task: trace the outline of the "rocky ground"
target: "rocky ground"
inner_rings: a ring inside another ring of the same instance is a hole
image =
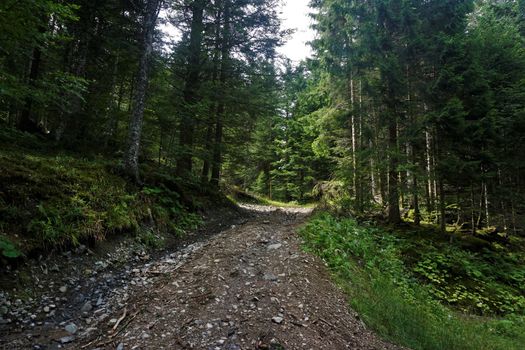
[[[107,259],[93,261],[93,268],[86,271],[69,267],[69,274],[48,287],[53,279],[46,280],[42,286],[47,292],[34,299],[14,300],[9,293],[0,295],[0,303],[5,311],[0,328],[0,348],[5,349],[215,349],[219,350],[252,349],[397,349],[367,330],[356,314],[349,309],[343,293],[334,286],[322,261],[301,251],[297,229],[310,212],[306,209],[284,209],[256,206],[245,206],[252,214],[249,219],[242,219],[217,235],[181,247],[174,252],[152,257],[143,252],[123,254],[116,252]],[[50,276],[61,273],[53,266],[44,266]],[[65,257],[74,265],[75,257]],[[118,263],[127,259],[125,264]]]

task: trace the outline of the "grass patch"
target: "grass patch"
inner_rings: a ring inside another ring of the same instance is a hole
[[[521,271],[522,266],[519,259],[499,273],[495,272],[502,266],[491,266],[482,264],[488,253],[492,259],[499,255],[509,264],[508,257],[500,252],[481,252],[476,254],[462,249],[460,245],[452,245],[451,250],[442,251],[440,243],[429,238],[417,239],[421,232],[413,233],[387,232],[382,228],[359,224],[351,219],[338,219],[324,213],[316,216],[305,227],[301,233],[305,240],[306,249],[319,255],[328,265],[340,286],[348,293],[352,306],[370,327],[386,338],[396,343],[415,349],[522,349],[525,342],[525,319],[522,306],[517,305],[511,310],[499,310],[499,302],[509,305],[523,297],[523,289],[518,289],[514,283],[522,283],[501,279],[506,270]],[[446,302],[439,295],[439,285],[449,285],[468,294],[489,295],[488,300],[483,300],[483,305],[493,305],[487,308],[478,306],[475,299],[466,297],[461,301]],[[479,281],[492,282],[491,294],[479,293],[475,283],[469,283],[465,276],[474,276]],[[430,266],[430,274],[424,266]],[[466,314],[464,309],[475,313]]]
[[[297,201],[287,202],[283,202],[277,201],[262,197],[258,197],[259,202],[264,205],[265,205],[288,208],[314,208],[316,205],[316,203],[298,203]]]
[[[313,208],[317,206],[317,203],[300,203],[296,201],[287,202],[283,202],[270,199],[263,196],[242,190],[236,187],[231,187],[226,191],[229,192],[228,197],[232,202],[237,203],[243,203],[272,206],[287,208]]]

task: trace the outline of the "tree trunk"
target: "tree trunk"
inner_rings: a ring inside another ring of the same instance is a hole
[[[388,194],[388,221],[392,224],[397,224],[401,222],[399,203],[398,174],[397,168],[398,166],[398,153],[397,130],[397,118],[391,116],[388,129],[389,133],[389,168],[388,175],[389,179]]]
[[[36,132],[38,129],[36,121],[31,118],[33,103],[33,98],[29,95],[24,103],[24,107],[20,115],[20,118],[18,122],[18,128],[23,131],[30,132]],[[35,47],[33,50],[31,62],[30,66],[29,79],[29,84],[30,88],[35,88],[36,84],[39,74],[41,62],[42,53],[39,47]]]
[[[221,166],[222,162],[222,150],[223,122],[222,122],[224,111],[224,105],[221,101],[217,109],[215,131],[215,140],[213,152],[212,166],[211,179],[211,185],[215,187],[219,186]]]
[[[202,44],[204,27],[203,22],[203,17],[205,2],[204,0],[194,0],[191,7],[192,11],[192,19],[190,35],[189,54],[183,97],[184,101],[180,126],[180,133],[179,144],[181,153],[177,163],[177,173],[182,176],[192,172],[192,159],[194,138],[195,126],[195,106],[198,101],[198,90],[200,85],[201,59],[201,48]]]
[[[112,78],[111,87],[110,100],[106,109],[105,118],[107,122],[104,141],[104,148],[106,148],[110,141],[114,133],[118,121],[117,116],[118,115],[115,111],[114,105],[113,92],[116,86],[117,82],[118,69],[119,61],[119,55],[118,52],[114,62]],[[122,84],[119,84],[118,100],[118,104],[120,104],[121,95],[122,91]]]
[[[355,105],[354,84],[353,73],[351,73],[350,84],[350,89],[351,111],[351,134],[352,170],[352,194],[356,200],[357,198],[357,173],[356,152],[356,132],[355,109],[356,111]]]
[[[215,141],[213,153],[213,157],[211,179],[211,185],[217,187],[219,186],[221,168],[222,166],[222,147],[223,125],[223,120],[225,109],[225,97],[226,83],[229,65],[230,46],[230,0],[224,0],[224,24],[222,36],[221,51],[221,63],[219,80],[220,84],[220,93],[218,106],[217,110],[215,130]]]
[[[475,210],[475,206],[474,187],[472,182],[471,180],[470,187],[470,192],[471,220],[471,232],[474,236],[476,233],[476,225]]]
[[[138,166],[138,161],[145,104],[146,92],[148,81],[148,68],[153,48],[153,37],[157,19],[161,4],[161,0],[147,0],[145,6],[143,18],[142,28],[141,47],[135,92],[133,99],[132,115],[129,126],[128,146],[124,156],[124,171],[127,175],[132,177],[136,182],[140,182]]]
[[[208,156],[207,155],[203,161],[203,164],[201,176],[201,181],[204,185],[204,183],[208,183],[209,179],[210,167],[210,160]],[[210,119],[208,127],[207,128],[205,144],[205,148],[206,150],[210,150],[212,146],[212,141],[214,134],[213,123]]]
[[[440,175],[438,182],[439,198],[440,218],[440,229],[442,233],[446,233],[446,225],[445,208],[446,204],[445,202],[444,183],[442,178]]]
[[[214,148],[213,147],[214,130],[216,118],[213,118],[216,114],[218,106],[217,102],[219,94],[216,88],[215,95],[215,100],[212,104],[208,121],[205,144],[205,149],[210,152],[204,157],[201,178],[201,183],[208,183],[209,179]],[[213,57],[213,66],[211,80],[213,84],[217,84],[217,77],[219,69],[219,63],[221,52],[221,43],[222,45],[221,36],[222,10],[220,0],[217,3],[218,7],[216,12],[215,27],[215,37]]]
[[[416,169],[417,161],[416,151],[413,145],[410,148],[410,153],[411,159],[414,169],[411,174],[412,176],[412,196],[414,212],[414,224],[419,225],[421,221],[421,216],[419,204],[418,181],[417,173]]]

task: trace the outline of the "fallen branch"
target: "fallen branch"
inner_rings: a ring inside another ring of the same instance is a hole
[[[103,347],[113,342],[115,337],[119,335],[131,322],[143,309],[141,309],[135,313],[130,317],[128,319],[125,323],[121,328],[121,329],[109,336],[109,339],[104,342],[96,344],[97,347]],[[91,343],[84,346],[86,347],[90,345]],[[122,320],[119,321],[122,321],[124,317],[121,317]]]
[[[118,327],[120,323],[121,323],[123,319],[124,320],[127,314],[127,306],[124,310],[124,311],[123,315],[119,318],[113,327],[112,331],[114,332]]]
[[[126,322],[121,328],[121,329],[112,335],[111,334],[110,338],[114,338],[115,337],[123,331],[131,322],[142,310],[139,310],[129,318]]]
[[[319,318],[319,322],[320,321],[333,328],[336,328],[334,325],[322,318]]]

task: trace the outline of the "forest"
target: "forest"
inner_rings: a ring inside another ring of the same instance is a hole
[[[44,256],[100,245],[124,235],[150,250],[163,250],[171,239],[181,239],[207,223],[208,213],[224,209],[223,227],[238,205],[280,207],[288,214],[314,207],[313,214],[304,217],[298,230],[305,251],[320,258],[368,327],[387,341],[414,349],[518,349],[525,339],[525,95],[525,0],[307,0],[314,37],[310,43],[313,55],[297,63],[278,51],[295,33],[282,24],[280,0],[4,0],[0,2],[0,270],[0,321],[0,341],[0,347],[8,344],[14,332],[4,326],[15,319],[7,291],[14,288],[12,274]],[[254,347],[262,349],[300,348],[282,341],[280,347]],[[15,289],[33,281],[17,277]],[[389,319],[382,310],[394,308]],[[286,222],[270,215],[269,221]],[[28,298],[14,293],[14,300]]]

